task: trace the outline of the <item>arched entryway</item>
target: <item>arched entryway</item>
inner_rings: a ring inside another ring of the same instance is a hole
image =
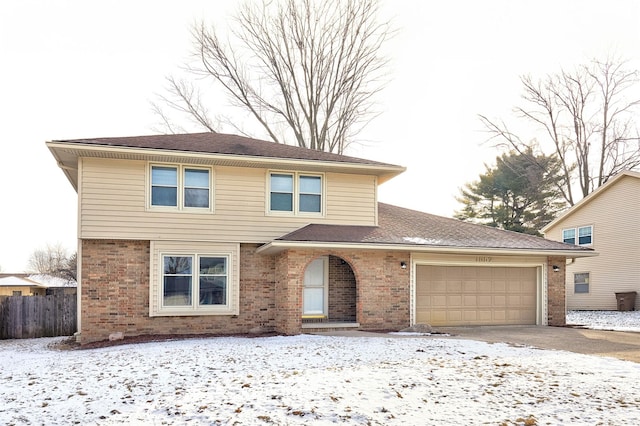
[[[337,256],[331,255],[317,257],[307,265],[304,276],[303,287],[302,320],[303,324],[326,323],[355,323],[357,319],[356,309],[357,303],[357,287],[355,275],[349,263]]]

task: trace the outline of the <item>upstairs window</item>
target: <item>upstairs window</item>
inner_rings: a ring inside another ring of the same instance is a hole
[[[178,172],[176,167],[152,166],[151,179],[151,205],[156,206],[170,206],[177,207],[178,197]]]
[[[184,206],[186,207],[209,208],[209,202],[210,198],[209,193],[209,187],[210,181],[209,174],[209,170],[203,169],[196,169],[184,168]]]
[[[270,185],[271,185],[270,204],[270,209],[273,211],[280,211],[293,212],[293,175],[279,174],[271,174]]]
[[[287,212],[295,214],[321,214],[323,210],[323,184],[321,175],[317,175],[294,173],[274,173],[269,174],[269,212]]]
[[[592,239],[593,227],[589,225],[590,226],[586,226],[575,228],[569,228],[563,230],[563,242],[576,245],[592,245]]]
[[[152,165],[150,169],[150,179],[151,183],[150,202],[150,207],[165,207],[169,208],[203,210],[210,210],[211,204],[211,170],[207,168],[199,168],[183,166],[161,165]]]
[[[321,188],[322,186],[321,177],[317,176],[309,176],[301,175],[299,178],[299,210],[302,212],[306,212],[321,213],[321,204],[322,193]]]

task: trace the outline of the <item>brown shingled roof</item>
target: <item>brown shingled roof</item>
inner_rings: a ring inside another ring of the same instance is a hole
[[[394,166],[389,164],[294,146],[229,134],[205,132],[201,133],[158,135],[123,137],[96,138],[69,140],[57,140],[52,142],[59,142],[88,145],[114,147],[150,149],[172,151],[202,153],[292,159],[301,160],[337,162],[369,165]]]
[[[365,244],[391,244],[436,247],[523,250],[568,250],[588,252],[592,249],[548,240],[540,237],[493,228],[429,214],[382,203],[378,203],[378,226],[359,226],[312,224],[290,233],[275,241],[308,242],[356,243]]]

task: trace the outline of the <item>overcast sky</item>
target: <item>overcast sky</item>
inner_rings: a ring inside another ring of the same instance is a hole
[[[22,272],[35,248],[58,243],[75,252],[77,244],[77,196],[45,146],[46,140],[153,134],[158,122],[149,105],[164,86],[164,77],[177,71],[192,47],[188,27],[200,19],[222,21],[235,7],[234,1],[99,1],[3,0],[0,4],[0,193],[0,267],[3,272]],[[347,154],[407,166],[407,172],[380,187],[380,201],[450,217],[459,206],[455,200],[460,188],[484,171],[484,162],[491,162],[498,153],[486,144],[477,113],[507,119],[520,94],[519,75],[543,76],[614,52],[640,66],[640,1],[513,1],[461,1],[383,0],[383,18],[392,17],[399,34],[387,45],[390,57],[389,84],[379,98],[380,114],[360,136],[364,143]],[[213,107],[228,110],[223,99]]]

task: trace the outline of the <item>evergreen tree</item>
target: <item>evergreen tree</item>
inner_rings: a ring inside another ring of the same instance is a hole
[[[522,153],[511,152],[496,158],[496,164],[493,168],[485,165],[487,171],[479,176],[479,180],[465,185],[457,199],[464,207],[453,216],[459,219],[513,231],[535,235],[539,235],[538,230],[555,218],[559,211],[566,207],[560,189],[562,179],[560,162],[554,158],[542,155],[534,155],[532,149]]]

